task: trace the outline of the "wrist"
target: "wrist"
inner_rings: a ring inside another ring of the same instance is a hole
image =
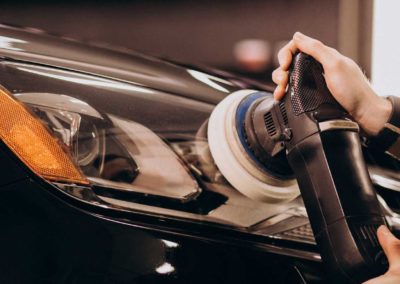
[[[392,103],[387,99],[383,97],[380,97],[374,94],[373,98],[365,102],[364,110],[360,118],[356,119],[359,124],[364,131],[370,136],[375,136],[381,131],[385,124],[389,120],[392,113],[393,109]]]

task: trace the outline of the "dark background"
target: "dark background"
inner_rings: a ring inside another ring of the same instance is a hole
[[[76,1],[1,1],[0,6],[0,21],[9,24],[40,29],[56,34],[84,41],[127,47],[149,54],[184,62],[211,66],[270,81],[270,73],[276,64],[273,60],[277,51],[298,30],[315,37],[355,59],[369,74],[370,60],[371,0],[297,0],[258,0],[182,1],[158,1],[154,0],[140,1],[90,1],[86,0]],[[233,52],[235,44],[245,39],[262,39],[270,49],[269,61],[257,70],[252,70],[239,63]]]

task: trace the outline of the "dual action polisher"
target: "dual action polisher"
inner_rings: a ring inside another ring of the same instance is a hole
[[[301,193],[323,261],[337,281],[361,282],[381,274],[387,270],[387,261],[377,239],[376,233],[378,226],[386,224],[363,157],[359,135],[359,126],[337,102],[327,88],[324,78],[322,66],[310,56],[299,52],[294,58],[289,73],[289,84],[287,93],[282,101],[277,103],[269,93],[247,90],[243,90],[233,93],[216,106],[210,118],[208,126],[208,137],[211,154],[224,177],[239,191],[250,198],[272,203],[289,201],[295,198]]]

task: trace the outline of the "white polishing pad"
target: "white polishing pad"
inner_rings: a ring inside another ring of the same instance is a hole
[[[230,184],[243,194],[253,199],[270,203],[286,202],[295,198],[300,194],[298,186],[296,181],[282,181],[280,185],[278,180],[258,168],[250,161],[240,142],[235,129],[235,116],[237,107],[242,100],[249,95],[256,92],[255,90],[241,90],[233,93],[228,96],[217,105],[211,114],[208,125],[208,140],[211,154],[217,166],[226,179],[230,182]]]

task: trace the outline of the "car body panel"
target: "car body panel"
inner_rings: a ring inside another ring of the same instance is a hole
[[[226,218],[219,226],[202,216],[191,219],[142,205],[131,210],[113,210],[104,206],[95,206],[65,193],[31,173],[5,146],[1,143],[0,206],[0,224],[3,232],[0,238],[0,280],[4,283],[324,283],[321,259],[314,243],[295,242],[266,234],[250,234],[251,229],[256,231],[265,218],[235,222]],[[104,112],[143,123],[163,139],[177,141],[183,137],[195,137],[217,103],[231,92],[251,85],[239,79],[223,78],[202,71],[123,51],[119,52],[88,46],[75,41],[60,39],[46,34],[1,26],[0,31],[1,84],[14,94],[29,92],[42,92],[72,95],[89,103]],[[251,202],[241,211],[227,211],[238,216],[251,209]],[[237,193],[231,193],[230,198],[236,194],[239,202],[245,199]]]
[[[219,89],[213,88],[193,76],[188,69],[168,62],[138,54],[132,51],[124,50],[117,51],[93,46],[89,46],[70,39],[61,39],[44,33],[0,26],[0,55],[7,58],[68,69],[93,74],[159,90],[211,103],[217,103],[231,91],[238,89],[238,87],[229,82]],[[201,72],[199,76],[211,76]]]

